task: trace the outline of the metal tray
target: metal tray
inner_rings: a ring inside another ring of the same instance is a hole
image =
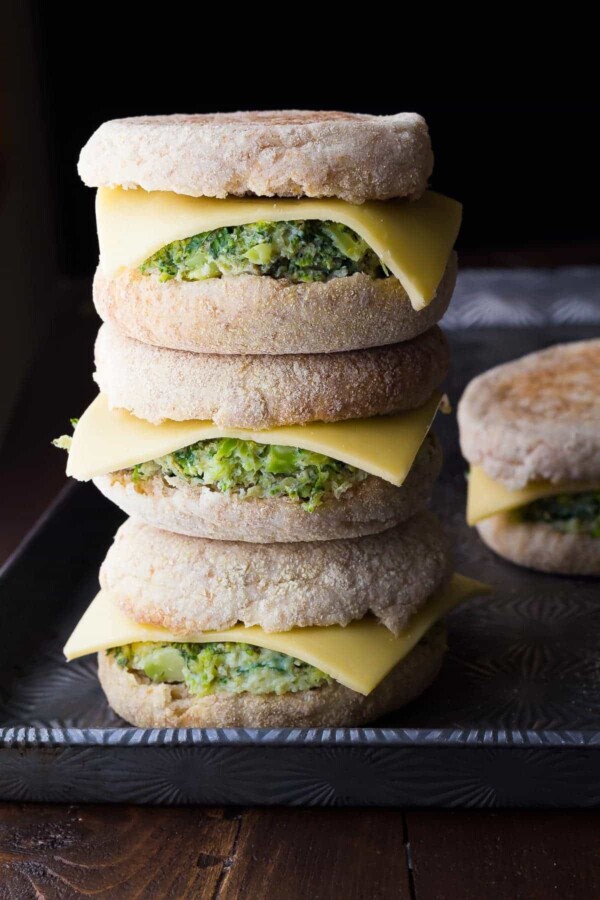
[[[434,505],[456,534],[458,569],[495,585],[495,595],[473,601],[450,616],[450,650],[441,676],[417,702],[369,728],[292,730],[145,730],[128,727],[109,710],[96,680],[93,658],[65,665],[60,652],[66,638],[97,588],[97,569],[122,516],[89,485],[66,490],[1,574],[0,699],[0,798],[4,800],[131,802],[146,804],[227,804],[594,807],[600,804],[600,581],[543,576],[499,561],[463,523],[465,467],[458,450],[455,420],[447,417],[437,425],[447,449],[445,473],[436,493]],[[563,328],[464,331],[453,333],[454,371],[450,392],[455,403],[467,379],[493,364],[556,341],[586,336],[591,329]]]

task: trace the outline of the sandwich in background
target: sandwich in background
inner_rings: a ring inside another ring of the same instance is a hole
[[[470,382],[460,402],[458,412],[462,453],[471,465],[468,487],[467,519],[491,549],[515,563],[542,571],[567,574],[600,575],[600,339],[556,345],[487,371]]]

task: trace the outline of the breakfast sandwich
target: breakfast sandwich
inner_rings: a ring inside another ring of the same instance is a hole
[[[468,486],[467,520],[476,527],[485,543],[503,557],[521,565],[548,572],[588,575],[600,575],[600,339],[556,345],[487,371],[470,382],[462,398],[458,410],[462,452],[471,465]]]
[[[57,443],[69,451],[67,473],[78,480],[93,480],[102,493],[128,513],[156,527],[194,537],[256,542],[321,541],[381,532],[411,518],[426,507],[442,464],[441,446],[429,429],[443,399],[438,384],[447,369],[447,350],[440,331],[418,339],[420,346],[398,355],[393,347],[320,357],[216,357],[209,362],[202,356],[150,347],[102,329],[97,350],[97,378],[103,390],[76,424],[73,437],[62,437]],[[127,345],[116,364],[107,363],[108,352]]]
[[[332,112],[288,111],[141,117],[106,122],[94,133],[80,155],[79,172],[85,183],[98,189],[96,206],[100,260],[94,284],[94,300],[100,316],[132,339],[166,348],[209,354],[286,354],[327,353],[396,343],[410,339],[432,327],[445,314],[456,278],[456,258],[452,248],[460,226],[461,204],[427,189],[433,159],[426,122],[415,113],[377,116]]]
[[[121,527],[101,569],[101,589],[66,644],[65,653],[69,660],[97,651],[100,682],[113,709],[127,721],[141,727],[327,727],[361,725],[414,699],[430,684],[440,669],[447,644],[442,616],[462,601],[486,590],[480,583],[453,574],[448,541],[432,514],[422,513],[403,526],[378,535],[323,543],[252,544],[189,538],[157,530],[131,518]]]

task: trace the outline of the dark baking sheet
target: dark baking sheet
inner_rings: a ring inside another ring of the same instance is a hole
[[[495,595],[476,600],[451,615],[449,622],[450,651],[440,678],[417,702],[369,728],[292,730],[145,730],[128,727],[109,710],[95,677],[95,661],[90,658],[66,665],[60,652],[65,640],[97,588],[97,570],[122,516],[89,485],[73,487],[62,496],[1,574],[0,695],[0,799],[9,800],[182,803],[592,807],[600,804],[600,581],[554,577],[523,571],[494,557],[463,523],[465,465],[459,457],[455,421],[441,416],[437,426],[447,450],[445,473],[436,493],[435,506],[456,533],[458,569],[495,585]],[[455,403],[468,378],[493,364],[554,342],[591,335],[592,329],[562,328],[468,331],[453,334],[454,374],[449,390]]]

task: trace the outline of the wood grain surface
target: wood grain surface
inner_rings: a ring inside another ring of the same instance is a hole
[[[372,898],[411,898],[402,813],[387,810],[377,814],[375,828],[372,814],[359,810],[211,810],[84,806],[73,807],[0,804],[0,898],[43,897],[52,900],[65,897],[172,898],[274,898],[324,900],[335,897],[359,900],[367,895]]]
[[[47,898],[51,900],[82,897],[118,898],[125,900],[136,898],[211,898],[219,895],[221,880],[231,862],[240,823],[235,813],[208,810],[94,806],[73,807],[0,804],[0,898]]]
[[[322,809],[285,809],[263,810],[258,809],[245,812],[242,816],[233,860],[221,883],[220,900],[234,900],[245,897],[261,900],[265,898],[283,897],[287,900],[327,900],[334,897],[355,900],[395,897],[401,900],[411,898],[410,880],[404,841],[404,821],[401,813],[393,810],[370,811],[357,809],[332,810]]]

